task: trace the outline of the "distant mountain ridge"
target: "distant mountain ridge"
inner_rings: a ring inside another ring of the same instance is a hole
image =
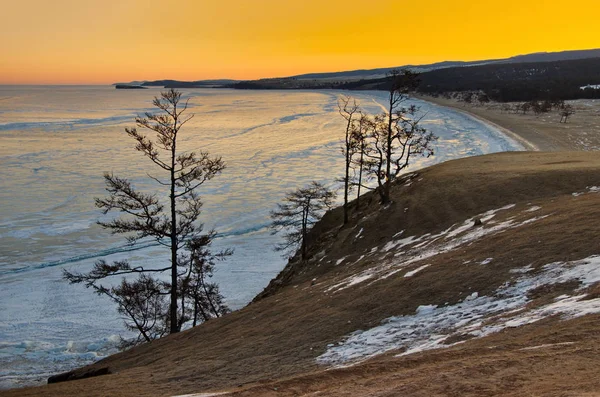
[[[568,100],[586,98],[600,98],[600,90],[593,88],[600,83],[600,50],[593,50],[553,54],[534,54],[516,57],[505,60],[498,60],[475,63],[455,63],[451,62],[421,66],[412,70],[419,73],[420,84],[417,91],[431,95],[449,95],[453,93],[468,91],[485,93],[489,99],[501,102],[508,102],[538,100]],[[384,73],[387,69],[380,69],[381,75],[365,75],[373,71],[327,74],[322,74],[320,78],[294,77],[256,80],[237,83],[232,87],[238,89],[301,89],[374,90],[388,90],[391,85],[391,78]],[[319,76],[318,73],[307,76]]]
[[[409,69],[421,72],[444,68],[479,65],[492,62],[497,62],[497,60],[492,60],[490,61],[474,61],[470,62],[464,61],[445,61],[436,63],[421,65],[409,65],[371,69],[362,69],[349,71],[317,73],[311,73],[293,76],[288,78],[303,79],[372,79],[384,77],[391,71],[397,69]]]
[[[187,82],[185,81],[171,80],[167,80],[147,81],[142,84],[144,86],[161,86],[167,88],[218,88],[238,82],[238,80],[226,79],[214,79],[212,80],[203,80]]]
[[[239,80],[225,79],[200,80],[198,81],[183,81],[168,79],[163,80],[147,81],[134,81],[127,83],[117,83],[111,84],[117,86],[126,86],[124,85],[133,86],[153,87],[176,88],[223,88],[239,82]]]
[[[472,61],[446,61],[422,65],[408,65],[384,68],[370,69],[364,69],[338,72],[312,73],[291,76],[291,78],[302,79],[369,79],[385,77],[386,74],[395,69],[411,69],[417,72],[423,72],[445,68],[475,66],[488,64],[507,63],[549,62],[565,60],[573,60],[600,57],[600,49],[591,49],[589,50],[577,50],[557,52],[543,52],[514,56],[509,58]]]
[[[557,52],[542,52],[515,56],[507,59],[505,62],[515,63],[536,62],[547,62],[567,60],[572,60],[592,58],[600,57],[600,49],[590,49],[588,50],[576,50]]]
[[[421,65],[409,65],[370,69],[362,69],[346,71],[302,74],[294,76],[243,81],[231,79],[217,79],[190,81],[182,81],[169,79],[152,81],[136,81],[128,83],[117,83],[121,85],[141,85],[147,87],[182,88],[275,88],[284,89],[307,88],[335,88],[336,84],[356,82],[362,80],[372,80],[383,79],[391,71],[395,69],[410,69],[416,72],[423,73],[444,69],[491,65],[558,62],[563,61],[572,61],[596,58],[600,58],[600,49],[589,49],[587,50],[573,50],[557,52],[541,52],[514,56],[509,58],[472,61],[446,61]],[[310,86],[305,85],[308,81],[316,83]]]

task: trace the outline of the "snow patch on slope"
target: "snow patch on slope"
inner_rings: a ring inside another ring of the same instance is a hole
[[[426,268],[430,266],[431,265],[427,264],[419,267],[418,268],[408,272],[403,276],[406,278],[411,277],[415,275],[417,273]]]
[[[530,324],[551,316],[559,315],[567,319],[600,312],[600,298],[588,299],[582,290],[600,281],[600,256],[593,256],[582,260],[571,262],[558,262],[545,265],[538,274],[532,274],[530,267],[515,269],[516,280],[501,286],[492,296],[479,296],[476,292],[455,305],[440,307],[433,305],[419,306],[413,315],[391,317],[383,321],[381,325],[368,330],[358,330],[348,336],[341,342],[328,348],[326,352],[317,358],[318,363],[337,366],[353,364],[388,351],[405,349],[400,355],[408,355],[426,350],[447,347],[461,342],[446,341],[450,338],[457,340],[463,340],[475,337],[482,337],[509,328]],[[576,295],[561,295],[551,303],[529,310],[525,309],[530,300],[526,295],[531,291],[542,286],[564,283],[573,280],[580,281],[580,286]]]
[[[577,197],[584,194],[591,193],[599,193],[600,191],[600,187],[596,186],[588,186],[587,188],[586,186],[587,191],[581,192],[576,192],[572,193],[572,195],[573,197]]]
[[[182,395],[174,396],[172,397],[214,397],[223,395],[230,394],[229,392],[218,392],[216,393],[199,393]]]
[[[492,220],[498,212],[511,209],[516,206],[512,204],[497,209],[488,211],[472,218],[467,219],[463,224],[453,226],[437,234],[426,234],[418,237],[412,236],[390,241],[381,247],[375,247],[365,255],[369,256],[393,253],[394,259],[377,261],[378,264],[359,273],[348,277],[328,288],[326,292],[336,292],[372,279],[372,282],[385,279],[397,273],[402,269],[413,263],[424,260],[455,249],[459,247],[473,242],[485,236],[497,234],[507,230],[517,228],[545,218],[549,215],[535,216],[518,221],[513,218],[500,222]],[[474,226],[475,219],[479,219],[484,223],[480,226]],[[529,216],[528,212],[523,216]]]

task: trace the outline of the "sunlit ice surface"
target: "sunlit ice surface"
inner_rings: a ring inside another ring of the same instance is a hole
[[[116,90],[112,87],[86,86],[43,87],[39,86],[2,86],[0,90],[0,344],[0,389],[43,383],[49,375],[84,365],[116,351],[119,335],[128,337],[112,303],[81,286],[69,286],[62,278],[62,270],[86,271],[101,257],[108,261],[123,259],[150,267],[168,264],[169,253],[151,241],[143,241],[131,248],[120,235],[115,237],[95,224],[104,218],[94,204],[94,197],[104,197],[103,171],[130,178],[138,189],[150,192],[159,189],[147,175],[161,176],[150,161],[134,150],[134,143],[124,132],[124,127],[135,127],[135,116],[154,111],[151,101],[161,90]],[[367,113],[382,112],[386,102],[386,92],[294,91],[243,91],[223,89],[182,90],[194,117],[182,130],[179,142],[181,150],[205,151],[222,157],[227,164],[226,171],[198,189],[204,201],[203,221],[207,230],[215,228],[219,234],[213,249],[234,248],[235,254],[218,265],[214,277],[232,310],[243,307],[284,267],[286,260],[272,250],[280,238],[271,234],[269,213],[287,192],[315,180],[337,188],[334,180],[343,174],[343,157],[340,151],[345,122],[338,113],[337,102],[340,95],[353,95]],[[420,101],[414,101],[421,109],[423,126],[440,136],[435,145],[436,156],[426,159],[416,158],[409,171],[450,159],[501,151],[522,150],[520,146],[494,128],[462,113]]]

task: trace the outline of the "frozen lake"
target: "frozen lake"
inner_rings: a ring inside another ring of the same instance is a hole
[[[135,115],[152,110],[151,100],[160,90],[116,90],[111,87],[89,86],[0,86],[0,358],[0,389],[44,382],[49,375],[88,363],[114,351],[119,335],[126,335],[112,303],[81,286],[71,286],[62,280],[62,269],[85,271],[100,257],[110,261],[120,258],[147,263],[165,263],[170,255],[163,248],[147,243],[132,251],[120,236],[112,236],[94,223],[102,216],[94,205],[94,197],[105,196],[102,173],[108,171],[131,179],[139,189],[155,189],[145,174],[152,170],[151,163],[133,149],[133,141],[123,132],[126,126],[134,126]],[[200,191],[205,204],[202,219],[207,229],[214,227],[220,234],[213,248],[234,248],[235,254],[216,268],[215,278],[231,309],[243,307],[285,266],[285,260],[272,249],[279,239],[268,231],[269,213],[287,192],[315,180],[334,187],[334,179],[343,174],[343,156],[339,153],[345,123],[337,111],[337,98],[347,92],[325,91],[247,91],[205,89],[183,91],[196,117],[183,128],[180,142],[186,150],[203,150],[223,157],[228,166],[224,173],[203,186]],[[434,158],[416,159],[409,171],[446,160],[501,151],[522,150],[521,146],[494,128],[464,114],[421,101],[415,101],[425,115],[421,125],[439,135]],[[368,113],[380,112],[387,96],[384,92],[350,92]]]

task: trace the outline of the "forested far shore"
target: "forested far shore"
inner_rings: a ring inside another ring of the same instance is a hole
[[[539,101],[549,101],[600,98],[600,58],[595,53],[589,58],[542,58],[530,56],[523,59],[516,57],[504,60],[493,60],[459,64],[455,62],[450,62],[428,65],[399,67],[395,69],[378,69],[347,72],[306,74],[296,76],[242,81],[226,79],[189,81],[165,80],[125,83],[118,83],[120,87],[124,86],[157,87],[181,89],[216,88],[263,90],[295,90],[300,89],[319,90],[326,89],[349,90],[389,90],[392,82],[389,72],[393,70],[409,70],[419,73],[420,81],[417,92],[432,96],[445,96],[449,93],[464,92],[478,92],[486,95],[490,100],[500,102]]]
[[[600,98],[600,58],[583,59],[548,62],[512,63],[492,64],[473,66],[444,68],[421,73],[418,92],[431,95],[442,95],[449,92],[480,91],[486,94],[491,100],[502,102],[541,100],[564,100]],[[239,82],[229,87],[239,89],[332,89],[355,90],[388,90],[391,83],[390,77],[352,81],[307,80],[292,77]]]

